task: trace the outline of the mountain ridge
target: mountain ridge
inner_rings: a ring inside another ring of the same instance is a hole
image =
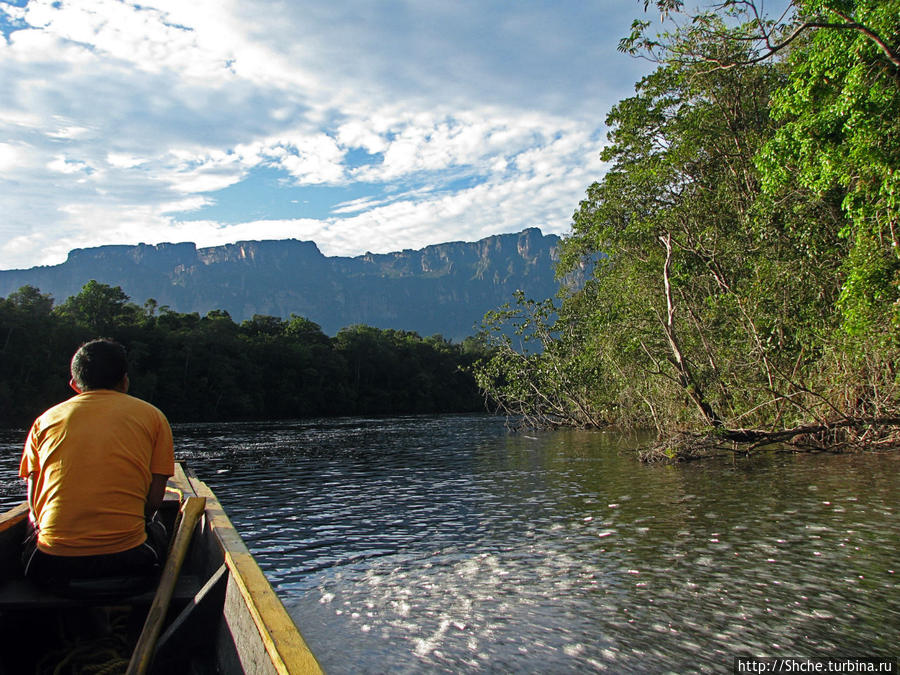
[[[33,285],[59,302],[77,293],[89,279],[120,288],[139,304],[151,298],[175,311],[205,313],[215,309],[227,311],[237,322],[261,313],[285,318],[295,313],[319,324],[328,335],[353,324],[414,331],[424,335],[440,334],[455,341],[472,334],[484,313],[512,300],[515,291],[522,290],[531,298],[551,297],[559,287],[554,272],[560,238],[531,227],[518,233],[493,235],[474,242],[454,241],[387,253],[366,253],[356,257],[324,256],[314,242],[293,239],[245,241],[199,249],[193,242],[102,246],[72,250],[64,263],[21,270],[0,270],[0,296],[5,296],[24,285]]]

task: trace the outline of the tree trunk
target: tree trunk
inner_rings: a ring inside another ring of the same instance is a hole
[[[686,393],[698,408],[709,425],[716,427],[722,427],[723,423],[721,419],[705,400],[702,389],[694,377],[689,365],[682,352],[675,329],[675,308],[670,281],[670,270],[672,251],[671,234],[667,233],[659,239],[666,249],[666,257],[663,272],[663,277],[667,309],[667,315],[663,328],[671,350],[671,356],[670,361],[675,368],[678,375],[678,380]]]

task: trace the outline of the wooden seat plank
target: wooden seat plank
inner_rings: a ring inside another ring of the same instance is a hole
[[[132,605],[150,605],[156,591],[152,589],[144,593],[113,600],[106,598],[69,598],[57,595],[36,586],[22,577],[19,577],[0,583],[0,611],[26,608],[41,609],[127,604]],[[180,603],[191,601],[195,595],[203,586],[206,580],[192,575],[181,575],[178,580],[172,597]]]

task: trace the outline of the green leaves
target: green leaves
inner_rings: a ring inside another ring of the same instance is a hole
[[[841,3],[818,0],[799,3],[800,20],[826,24],[814,30],[790,55],[788,81],[773,97],[772,114],[782,124],[758,158],[766,191],[773,195],[795,189],[807,189],[814,195],[839,194],[846,219],[837,232],[850,246],[843,264],[845,279],[838,305],[844,319],[844,329],[852,334],[885,329],[896,316],[896,304],[900,299],[900,259],[898,250],[900,213],[897,195],[900,190],[900,69],[889,58],[900,42],[900,2],[896,0],[847,0]]]
[[[88,329],[97,336],[108,336],[115,327],[134,324],[142,314],[140,308],[129,302],[129,298],[120,287],[113,287],[90,280],[82,289],[78,295],[69,298],[55,310],[58,315],[73,320],[78,326]]]
[[[795,15],[767,18],[754,0],[724,0],[692,14],[672,32],[648,37],[649,22],[636,21],[619,48],[658,61],[660,67],[637,84],[635,95],[618,103],[607,116],[610,143],[601,156],[610,169],[590,188],[573,217],[572,234],[564,241],[558,277],[593,266],[594,275],[549,315],[541,303],[520,298],[517,307],[489,316],[499,351],[481,372],[479,383],[507,409],[537,420],[610,421],[628,425],[654,424],[662,433],[712,424],[730,428],[775,428],[900,409],[895,373],[900,371],[900,268],[898,252],[900,185],[900,73],[892,60],[900,29],[900,0],[797,0]],[[510,332],[538,342],[543,349],[529,352],[510,338]],[[663,14],[682,10],[678,2],[657,2]],[[891,364],[886,376],[871,364]]]

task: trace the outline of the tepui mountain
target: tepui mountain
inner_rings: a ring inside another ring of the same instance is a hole
[[[555,295],[559,285],[554,276],[560,238],[531,227],[519,233],[494,235],[475,242],[452,242],[428,246],[422,249],[347,257],[326,257],[314,242],[294,240],[245,241],[200,249],[193,242],[105,246],[72,250],[63,264],[0,272],[0,297],[28,284],[52,295],[57,304],[77,293],[89,280],[120,287],[138,305],[151,298],[174,311],[204,314],[212,310],[226,310],[237,322],[259,314],[286,318],[295,313],[319,324],[331,336],[342,328],[355,324],[414,331],[424,336],[439,334],[458,341],[474,333],[485,312],[512,301],[517,289],[538,300]]]

